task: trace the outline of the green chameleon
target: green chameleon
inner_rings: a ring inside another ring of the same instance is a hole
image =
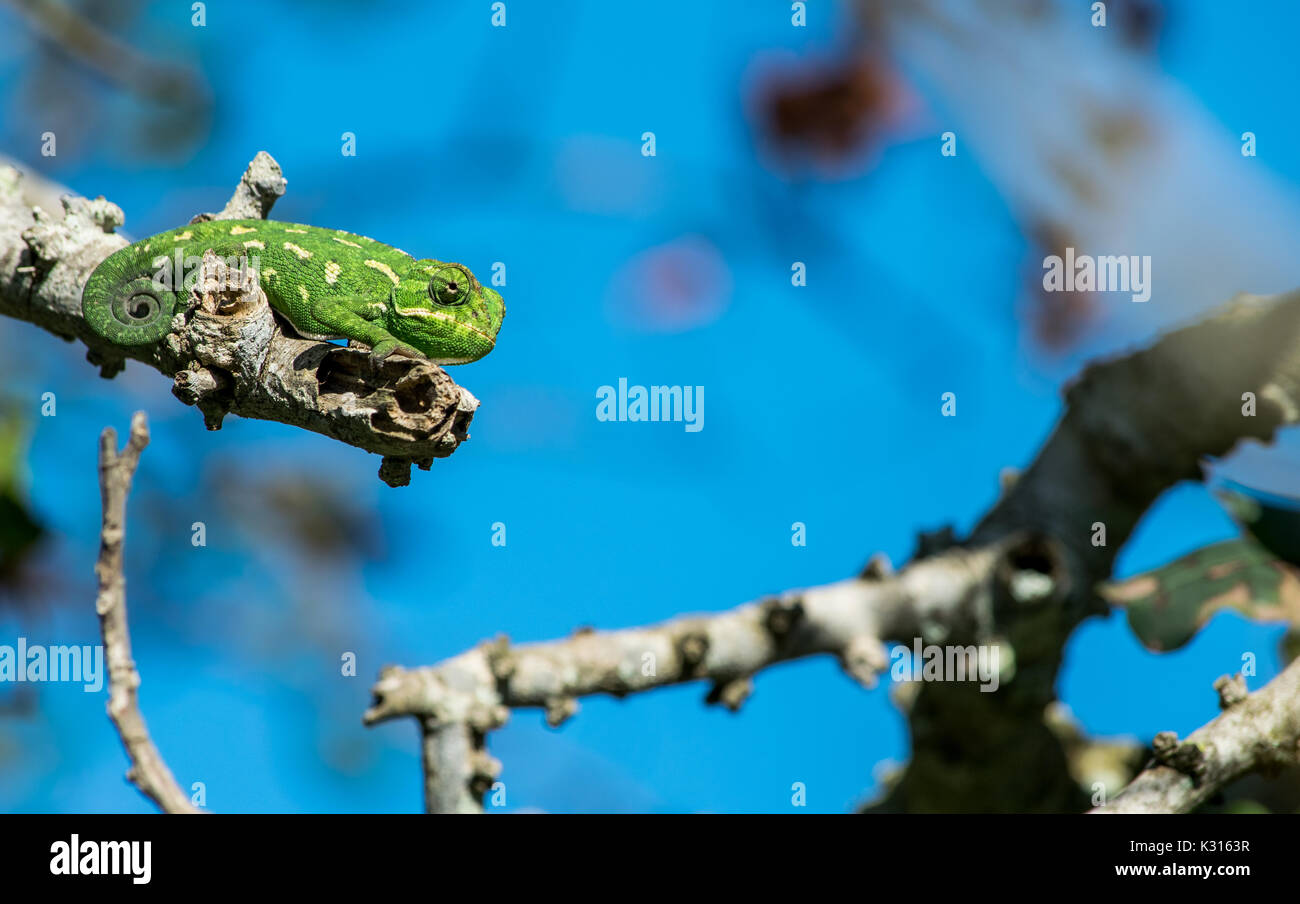
[[[90,276],[82,295],[83,316],[97,333],[120,346],[155,343],[169,332],[172,318],[183,307],[205,250],[225,260],[246,259],[271,305],[308,339],[353,339],[369,347],[373,356],[381,360],[395,352],[445,365],[472,362],[491,352],[506,310],[500,294],[481,285],[465,266],[428,259],[416,259],[401,250],[346,231],[256,219],[206,221],[171,230],[122,248],[103,261]],[[189,282],[171,275],[185,272]]]

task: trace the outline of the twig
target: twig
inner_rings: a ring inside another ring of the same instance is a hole
[[[1221,679],[1216,685],[1224,712],[1180,742],[1172,731],[1159,733],[1153,743],[1157,759],[1105,805],[1095,808],[1091,813],[1186,813],[1196,808],[1230,783],[1252,771],[1270,772],[1300,764],[1300,659],[1295,660],[1263,689],[1243,697],[1240,692],[1245,683],[1239,679]]]
[[[137,412],[132,421],[129,440],[120,454],[116,451],[116,432],[110,427],[101,434],[99,464],[103,510],[100,553],[95,569],[98,582],[96,609],[100,619],[108,670],[109,692],[108,713],[118,731],[131,764],[126,776],[165,813],[199,813],[182,791],[150,738],[138,701],[140,677],[133,660],[127,619],[123,555],[126,507],[132,480],[141,453],[150,438],[144,412]]]

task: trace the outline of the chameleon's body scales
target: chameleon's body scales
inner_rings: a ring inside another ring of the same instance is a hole
[[[491,351],[506,309],[499,293],[480,285],[467,268],[431,259],[416,259],[397,248],[345,231],[275,221],[246,219],[209,221],[185,226],[144,239],[114,253],[98,266],[83,291],[83,314],[94,330],[119,345],[137,345],[159,341],[169,331],[171,318],[186,302],[187,289],[156,278],[165,260],[175,263],[178,248],[186,259],[200,258],[209,250],[224,260],[246,258],[271,306],[289,320],[296,331],[310,338],[347,338],[366,344],[378,358],[395,352],[424,356],[438,363],[455,364],[476,360]]]

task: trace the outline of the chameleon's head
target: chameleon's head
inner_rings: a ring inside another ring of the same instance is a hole
[[[492,350],[505,314],[505,307],[499,292],[481,285],[467,268],[459,264],[423,259],[415,262],[412,273],[426,279],[403,280],[393,296],[393,309],[389,331],[397,338],[417,348],[438,364],[459,364],[478,360]]]

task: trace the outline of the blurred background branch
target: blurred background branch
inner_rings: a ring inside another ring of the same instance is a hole
[[[387,669],[375,685],[367,725],[404,715],[420,719],[424,733],[427,806],[433,810],[475,811],[500,768],[486,753],[487,733],[504,725],[510,707],[543,707],[552,727],[574,715],[577,697],[600,693],[623,696],[683,681],[712,680],[709,700],[739,709],[757,672],[783,660],[833,652],[852,676],[870,687],[889,664],[885,641],[999,645],[1004,674],[996,694],[966,682],[923,683],[903,701],[912,726],[913,756],[872,810],[879,812],[1054,812],[1083,810],[1089,789],[1079,786],[1075,740],[1054,725],[1055,685],[1067,640],[1081,621],[1103,609],[1115,557],[1146,510],[1171,486],[1201,476],[1201,461],[1224,455],[1243,439],[1271,440],[1276,430],[1300,418],[1300,292],[1269,298],[1239,296],[1207,320],[1170,333],[1145,350],[1091,365],[1067,393],[1066,412],[1028,470],[1005,487],[1003,496],[964,543],[923,536],[912,564],[890,575],[877,558],[857,579],[786,594],[719,615],[689,617],[649,628],[609,632],[579,631],[569,640],[513,647],[503,638],[426,669]],[[1152,619],[1181,644],[1205,619],[1200,613],[1225,592],[1214,578],[1240,583],[1242,574],[1218,560],[1209,574],[1180,585],[1194,600],[1190,631],[1179,627],[1184,608],[1161,607]],[[1265,761],[1246,758],[1222,766],[1216,787]],[[1243,417],[1242,391],[1260,395],[1260,411]],[[1244,713],[1285,695],[1274,689]],[[1281,717],[1300,719],[1300,708],[1291,707]],[[1145,580],[1167,586],[1167,575]],[[1176,810],[1208,798],[1203,793]]]
[[[149,439],[147,421],[142,411],[133,418],[127,444],[121,452],[116,449],[117,435],[113,428],[106,428],[101,436],[99,470],[103,509],[100,556],[95,568],[98,585],[96,609],[100,619],[108,677],[108,713],[119,734],[131,764],[127,777],[165,813],[198,813],[178,785],[150,736],[139,707],[138,690],[141,680],[132,655],[130,633],[127,618],[123,552],[126,530],[126,507],[139,458]]]
[[[36,38],[37,53],[17,103],[40,118],[42,129],[58,134],[64,157],[75,157],[106,140],[123,143],[122,151],[167,159],[190,152],[207,134],[214,103],[210,86],[201,70],[185,57],[186,46],[174,38],[157,44],[161,54],[139,49],[139,44],[157,36],[146,33],[135,40],[120,39],[113,32],[132,28],[144,5],[136,0],[87,0],[78,4],[61,0],[4,0]],[[162,54],[174,54],[177,59],[168,59]],[[19,37],[17,29],[10,36]]]
[[[76,9],[58,0],[6,0],[9,4],[21,12],[28,23],[53,45],[73,60],[118,86],[140,96],[162,104],[178,104],[186,102],[201,91],[204,83],[193,69],[153,59],[139,52],[129,44],[113,37]]]

